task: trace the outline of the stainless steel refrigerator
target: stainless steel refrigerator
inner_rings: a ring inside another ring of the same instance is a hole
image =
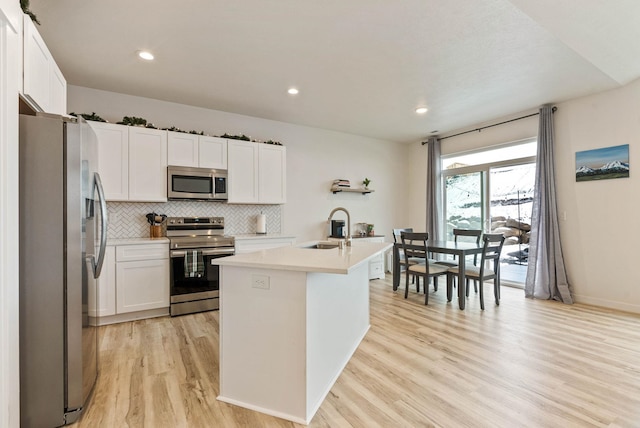
[[[95,285],[103,263],[106,244],[106,205],[97,169],[97,137],[83,119],[75,120],[58,116],[42,114],[38,116],[20,115],[20,171],[19,260],[20,266],[20,403],[21,427],[56,427],[76,421],[87,404],[97,377],[97,329],[89,324],[88,288]]]

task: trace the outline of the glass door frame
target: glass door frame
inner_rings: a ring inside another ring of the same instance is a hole
[[[482,206],[481,211],[483,230],[485,233],[490,230],[490,196],[490,183],[489,174],[492,168],[505,167],[529,164],[536,162],[536,156],[521,158],[468,166],[444,170],[442,170],[442,214],[442,218],[446,221],[446,208],[447,204],[446,195],[446,177],[451,176],[481,172],[481,192]],[[446,229],[443,221],[440,232],[442,236],[446,236]]]

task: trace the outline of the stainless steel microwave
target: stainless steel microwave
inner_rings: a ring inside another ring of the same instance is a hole
[[[167,171],[167,178],[168,182],[167,191],[167,196],[169,200],[199,200],[220,201],[228,199],[227,190],[227,170],[177,166],[168,166]]]

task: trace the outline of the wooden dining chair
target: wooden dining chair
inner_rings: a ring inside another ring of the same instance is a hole
[[[415,264],[409,264],[407,268],[405,282],[405,300],[408,296],[409,282],[409,274],[424,278],[425,305],[428,304],[429,291],[428,286],[429,279],[433,277],[434,289],[436,292],[438,288],[437,280],[439,276],[447,274],[449,267],[434,262],[436,261],[428,259],[428,248],[427,244],[428,238],[428,233],[419,233],[401,232],[401,240],[404,253],[407,259],[416,258],[421,258],[427,261],[425,263]]]
[[[456,243],[460,240],[470,241],[471,242],[475,241],[476,245],[479,245],[482,235],[482,230],[478,229],[466,229],[454,228],[453,231],[454,240]],[[457,267],[459,262],[454,254],[453,259],[438,260],[438,263],[451,267]],[[473,265],[477,267],[477,259],[478,255],[476,253],[473,257]],[[468,297],[469,285],[469,279],[467,279],[466,290],[467,297]],[[478,292],[477,283],[478,282],[474,281],[474,290],[476,293]],[[455,285],[455,279],[454,281],[454,287]]]
[[[399,260],[400,268],[406,272],[406,268],[411,264],[416,264],[423,263],[426,261],[421,258],[416,258],[408,259],[406,258],[402,249],[399,249]],[[413,232],[413,228],[398,228],[393,230],[392,228],[393,234],[394,243],[400,243],[400,237],[402,232]],[[412,283],[415,283],[415,277],[416,276],[412,275]],[[418,281],[417,288],[419,293],[419,287],[420,285]]]
[[[483,239],[483,249],[479,266],[465,266],[465,275],[467,280],[471,279],[479,282],[479,290],[481,309],[484,310],[484,298],[483,294],[484,282],[488,280],[493,280],[496,305],[499,305],[500,293],[500,256],[505,238],[502,234],[484,234]],[[449,299],[451,297],[453,285],[453,280],[459,273],[459,266],[449,267],[447,274],[447,295]],[[468,281],[466,285],[468,297]]]

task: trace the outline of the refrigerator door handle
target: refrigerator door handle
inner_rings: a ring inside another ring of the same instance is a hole
[[[105,197],[100,175],[96,172],[95,174],[94,181],[98,194],[100,206],[100,216],[101,222],[100,227],[101,231],[100,244],[100,250],[97,261],[93,263],[94,278],[98,278],[100,275],[106,253],[107,235],[107,227],[108,223],[107,214],[107,209]]]

